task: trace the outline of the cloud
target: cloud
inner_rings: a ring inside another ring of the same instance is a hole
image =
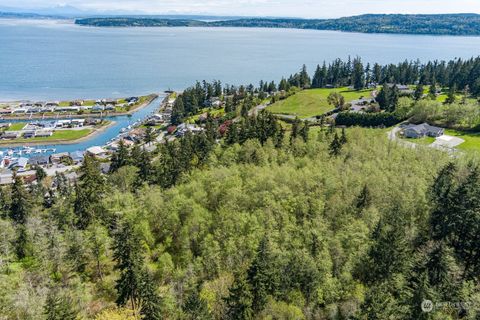
[[[176,12],[178,13],[236,15],[277,16],[293,16],[314,18],[346,16],[367,13],[441,13],[474,12],[480,13],[480,0],[459,0],[455,1],[447,0],[421,0],[417,1],[411,0],[396,1],[390,0],[290,0],[206,0],[202,1],[194,0],[60,0],[22,0],[22,8],[51,7],[61,5],[70,5],[84,10],[107,11],[121,11],[141,12],[156,14]],[[18,7],[18,0],[0,0],[0,5]]]

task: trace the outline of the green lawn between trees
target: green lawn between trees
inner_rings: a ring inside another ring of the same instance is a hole
[[[327,89],[326,88],[318,89],[310,89],[301,91],[290,97],[284,100],[279,101],[267,108],[271,113],[294,115],[300,118],[308,118],[323,114],[334,109],[334,107],[328,104],[327,99],[329,94],[333,92],[340,92],[345,98],[345,102],[347,103],[353,100],[359,99],[362,97],[370,98],[372,89],[359,91],[352,90],[346,87],[341,88]]]
[[[80,130],[60,130],[56,131],[49,137],[43,137],[27,138],[29,139],[24,138],[20,138],[12,140],[8,140],[0,141],[0,144],[3,145],[15,143],[31,143],[50,142],[54,142],[71,141],[79,139],[87,136],[94,130],[90,129],[82,129]]]

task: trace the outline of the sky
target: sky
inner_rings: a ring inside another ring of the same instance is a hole
[[[205,0],[201,1],[195,0],[57,0],[0,0],[0,7],[11,7],[27,9],[36,8],[46,8],[60,6],[72,6],[83,10],[94,11],[122,11],[134,13],[163,14],[177,13],[182,14],[200,14],[242,16],[272,16],[318,18],[329,18],[362,14],[367,13],[473,13],[480,13],[480,0],[351,0]]]

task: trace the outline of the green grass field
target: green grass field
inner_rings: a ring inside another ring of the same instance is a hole
[[[463,139],[465,142],[456,147],[457,149],[465,151],[472,151],[476,152],[480,151],[480,133],[469,132],[447,129],[449,130],[445,130],[445,134]]]
[[[280,101],[268,107],[268,110],[273,113],[282,114],[295,115],[301,118],[308,118],[323,114],[335,108],[327,103],[327,98],[330,93],[335,91],[341,93],[345,98],[346,103],[364,97],[370,97],[372,90],[354,91],[347,88],[336,88],[334,89],[315,89],[303,90],[288,98]]]
[[[24,139],[26,138],[21,138],[12,140],[4,141],[0,141],[0,145],[23,143],[30,143],[53,142],[72,141],[88,136],[92,131],[92,129],[84,129],[80,130],[63,130],[55,131],[52,136],[48,137],[39,137]]]
[[[27,123],[21,122],[17,122],[19,123],[12,123],[12,124],[8,129],[7,127],[6,131],[17,131],[21,130],[25,127]]]
[[[405,138],[400,136],[400,137],[402,140],[417,144],[422,145],[429,145],[433,143],[436,139],[437,138],[426,136],[422,138],[416,138],[418,139],[412,138]]]

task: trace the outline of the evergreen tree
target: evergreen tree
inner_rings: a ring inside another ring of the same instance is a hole
[[[113,154],[111,159],[110,172],[115,172],[122,167],[128,165],[131,161],[130,154],[128,149],[123,140],[124,139],[121,139],[118,144],[118,148]]]
[[[429,90],[429,98],[433,100],[436,100],[437,94],[437,85],[435,81],[431,83]]]
[[[139,309],[144,318],[148,320],[153,320],[162,319],[160,307],[160,299],[153,286],[153,280],[145,269],[142,254],[141,239],[131,222],[126,220],[121,222],[114,235],[114,258],[116,262],[116,267],[120,272],[120,276],[116,283],[116,289],[118,294],[116,302],[119,306],[125,306],[128,302],[133,310]]]
[[[51,289],[47,297],[44,307],[44,314],[46,320],[77,320],[78,312],[74,308],[73,303],[70,298],[60,294],[57,289]]]
[[[311,84],[311,80],[308,74],[306,65],[303,65],[299,77],[299,84],[300,88],[307,89],[305,88],[310,88]]]
[[[456,85],[454,85],[449,88],[447,99],[445,100],[445,104],[451,104],[455,103],[456,99]]]
[[[423,84],[419,82],[417,85],[414,93],[414,97],[416,101],[418,101],[422,99],[424,94],[424,88]]]
[[[185,303],[184,309],[188,315],[188,319],[193,320],[209,320],[213,318],[209,311],[207,303],[199,296],[198,290],[194,290],[192,294],[189,295]]]
[[[371,193],[369,188],[367,184],[365,184],[361,192],[358,196],[355,202],[355,206],[359,212],[366,208],[370,206],[372,199]]]
[[[250,286],[253,299],[252,308],[255,313],[261,312],[267,303],[268,296],[275,294],[279,284],[279,276],[278,276],[268,240],[266,236],[264,236],[259,245],[256,256],[247,272],[247,279]]]
[[[182,95],[179,95],[176,99],[175,101],[172,109],[171,122],[173,125],[176,125],[181,124],[185,115],[185,108]]]
[[[390,102],[391,90],[388,84],[384,84],[382,88],[378,94],[376,98],[376,100],[378,103],[381,109],[384,110],[388,109],[390,105]]]
[[[352,78],[353,86],[355,90],[361,90],[365,88],[365,74],[363,65],[360,58],[356,58],[353,62],[353,73]]]
[[[304,142],[307,142],[309,138],[309,125],[307,121],[306,120],[303,124],[303,126],[300,132],[300,134]]]
[[[296,117],[292,125],[290,139],[290,143],[293,143],[297,137],[298,137],[300,133],[300,129],[301,121],[298,117]]]
[[[334,137],[329,147],[329,154],[332,156],[338,156],[340,153],[342,148],[342,144],[338,136],[337,132],[335,132]]]
[[[35,166],[35,175],[38,183],[41,183],[47,176],[47,174],[44,169],[40,166]]]
[[[227,318],[233,320],[249,320],[254,318],[254,315],[252,307],[253,303],[253,296],[251,292],[251,288],[244,274],[239,274],[235,277],[235,281],[229,291],[229,296],[225,300],[227,308]]]
[[[80,170],[80,176],[79,181],[76,186],[76,195],[74,205],[74,212],[77,217],[77,226],[81,229],[86,229],[92,220],[97,218],[102,211],[101,202],[105,193],[106,183],[105,185],[105,180],[100,171],[99,164],[92,156],[86,155]]]
[[[145,135],[145,143],[148,144],[149,144],[155,141],[155,138],[153,128],[149,126],[149,127],[146,128]]]
[[[13,177],[14,182],[13,182],[11,194],[11,199],[10,216],[16,225],[17,224],[22,225],[26,224],[31,208],[30,197],[23,184],[23,179],[14,172]]]
[[[348,141],[345,128],[342,128],[342,134],[340,138],[340,143],[343,145],[347,143]]]

